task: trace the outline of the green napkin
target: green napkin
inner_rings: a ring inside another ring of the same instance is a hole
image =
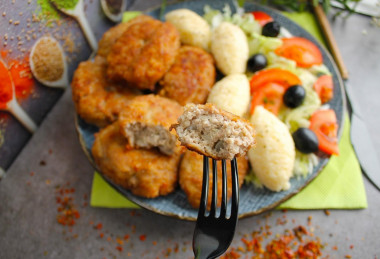
[[[309,185],[296,195],[279,206],[277,209],[358,209],[367,207],[367,201],[360,167],[351,144],[349,135],[350,125],[348,117],[346,115],[342,136],[339,144],[340,152],[340,156],[333,156],[320,174]],[[113,188],[95,171],[93,182],[90,205],[96,207],[119,208],[137,208],[138,206],[131,202]],[[313,15],[304,11],[303,13],[282,13],[302,26],[321,42],[323,43],[323,39]],[[123,18],[123,22],[136,16],[136,12],[126,12]]]

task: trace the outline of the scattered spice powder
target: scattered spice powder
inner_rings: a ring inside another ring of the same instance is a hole
[[[102,223],[98,223],[95,227],[96,229],[101,230],[103,227]]]
[[[80,214],[76,208],[73,197],[71,195],[75,192],[75,188],[68,188],[68,186],[64,186],[56,189],[56,202],[58,206],[57,211],[58,212],[57,217],[57,222],[62,225],[67,226],[74,226],[76,222],[76,220],[80,218]]]
[[[59,9],[71,10],[74,9],[78,2],[78,0],[51,0],[57,7]]]
[[[58,42],[54,38],[45,36],[39,39],[35,44],[32,50],[31,57],[34,68],[33,67],[32,71],[35,77],[39,80],[53,82],[58,80],[62,77],[64,70],[64,65],[63,54]]]
[[[37,0],[37,3],[40,7],[40,9],[37,14],[40,18],[47,20],[57,20],[61,17],[60,16],[58,12],[51,2],[50,0]]]
[[[25,57],[24,60],[20,61],[16,60],[10,60],[9,65],[10,71],[15,88],[15,93],[18,100],[19,101],[20,101],[24,100],[32,95],[34,91],[34,81],[32,77],[32,75],[29,64],[29,60],[28,57]]]
[[[5,62],[0,61],[0,109],[6,109],[7,107],[7,103],[12,100],[13,96],[12,78],[10,76],[8,69],[4,63]]]
[[[268,224],[263,227],[261,227],[259,231],[252,232],[250,236],[246,234],[241,240],[243,246],[239,245],[235,247],[231,247],[220,259],[236,259],[244,256],[244,258],[261,259],[284,259],[297,258],[301,259],[312,258],[320,258],[322,255],[322,250],[324,246],[318,238],[314,237],[313,233],[304,226],[300,225],[291,230],[287,229],[284,230],[283,234],[276,234],[274,238],[271,238],[271,228]],[[277,221],[278,225],[283,225],[283,222]],[[311,221],[310,216],[308,219],[308,226]]]

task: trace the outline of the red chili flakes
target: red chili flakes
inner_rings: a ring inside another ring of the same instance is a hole
[[[276,222],[277,225],[284,225],[289,221],[285,218],[278,218]],[[286,216],[285,214],[284,216]]]
[[[124,241],[120,238],[116,238],[116,242],[120,245],[123,245],[124,243]]]
[[[300,226],[297,227],[293,229],[293,231],[295,235],[298,239],[298,240],[302,241],[302,236],[304,235],[308,235],[308,232],[305,227],[300,225]]]
[[[104,233],[100,233],[99,235],[101,239],[102,238],[104,237]]]
[[[241,255],[233,248],[231,249],[226,253],[222,256],[219,258],[224,259],[237,259],[241,257]]]
[[[140,241],[145,241],[146,239],[146,235],[144,234],[145,235],[140,235],[139,237]]]
[[[300,245],[297,251],[298,258],[302,259],[311,258],[318,258],[322,255],[321,250],[322,246],[321,245],[318,241],[310,241],[304,245]]]
[[[94,228],[98,230],[101,230],[103,227],[102,223],[98,223]]]
[[[264,253],[264,258],[294,258],[294,253],[289,245],[294,238],[293,234],[288,236],[285,235],[276,240],[272,240],[266,247],[266,251]]]
[[[152,243],[154,246],[157,245],[157,241],[153,241]]]
[[[309,227],[311,224],[312,216],[308,216],[307,220]]]
[[[124,240],[127,240],[131,237],[127,234],[125,235],[124,236]]]
[[[349,248],[352,249],[354,248],[354,245],[350,245]]]
[[[65,191],[68,190],[63,188],[58,188],[56,191],[56,202],[58,206],[57,211],[58,213],[56,218],[58,223],[65,226],[71,226],[75,225],[76,221],[76,220],[80,218],[80,214],[76,208],[73,198],[69,195],[75,192],[75,190],[73,187],[69,192]]]
[[[124,251],[123,250],[123,247],[121,246],[116,246],[116,249],[120,252]]]
[[[338,249],[338,247],[337,246],[334,246],[333,245],[332,250],[337,251]]]
[[[34,172],[30,172],[30,176],[34,176],[36,174]]]
[[[344,258],[352,258],[352,256],[348,254],[344,256],[346,257]]]
[[[176,243],[174,248],[174,252],[177,253],[178,253],[179,249],[179,245],[180,244]]]

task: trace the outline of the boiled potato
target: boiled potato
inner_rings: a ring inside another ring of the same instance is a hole
[[[177,9],[166,14],[165,19],[176,27],[180,34],[180,38],[182,43],[202,48],[207,51],[209,50],[209,46],[211,37],[211,30],[209,24],[200,16],[196,13],[190,10],[186,9]]]
[[[256,131],[256,147],[248,151],[249,160],[254,173],[262,184],[269,189],[276,192],[289,189],[290,185],[289,179],[293,174],[293,170],[295,158],[295,147],[293,139],[286,125],[273,114],[261,106],[257,106],[250,120]]]
[[[211,52],[215,58],[216,64],[219,69],[223,74],[228,75],[238,73],[244,73],[246,69],[246,64],[249,57],[249,51],[247,39],[245,33],[237,26],[231,23],[227,22],[222,22],[213,32],[211,38]]]
[[[244,74],[233,74],[225,77],[214,85],[208,97],[207,102],[215,104],[219,108],[239,116],[243,117],[248,109],[250,98],[250,91],[249,82],[247,78]]]

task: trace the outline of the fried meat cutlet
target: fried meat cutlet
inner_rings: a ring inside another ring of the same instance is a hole
[[[153,18],[149,16],[145,15],[140,15],[127,22],[123,22],[116,25],[112,27],[104,33],[102,37],[99,42],[98,47],[97,55],[101,56],[106,58],[107,56],[110,52],[113,45],[117,40],[132,24],[143,21],[152,20]]]
[[[181,47],[174,63],[164,77],[160,82],[161,88],[158,94],[175,100],[182,105],[189,103],[204,104],[215,81],[215,70],[213,57],[201,48],[189,46]]]
[[[123,187],[129,190],[135,195],[149,198],[153,198],[162,195],[166,195],[174,191],[177,185],[178,175],[178,168],[181,152],[176,152],[171,156],[164,155],[156,150],[152,149],[132,149],[126,148],[127,142],[125,138],[120,132],[119,123],[115,122],[99,131],[95,136],[95,141],[92,148],[92,153],[94,160],[100,171],[114,183]]]
[[[180,165],[179,176],[179,180],[180,186],[187,196],[189,202],[191,206],[197,209],[200,203],[202,187],[203,175],[203,156],[193,151],[187,150],[182,160]],[[248,161],[245,155],[237,158],[238,175],[239,181],[239,186],[243,185],[244,178],[248,171]],[[217,162],[218,180],[217,185],[218,203],[219,207],[221,203],[222,185],[222,172],[221,163],[220,161]],[[227,175],[227,197],[230,198],[232,193],[232,189],[231,185],[232,181],[231,176],[231,167],[229,162],[226,163]],[[212,183],[212,163],[210,158],[209,164],[210,166],[209,185],[208,206],[209,208],[211,203]]]
[[[181,144],[189,149],[205,155],[215,159],[227,159],[231,160],[236,156],[240,156],[245,155],[249,148],[255,144],[254,134],[254,128],[248,121],[240,117],[216,108],[213,104],[200,105],[188,104],[184,108],[183,114],[179,118],[177,123],[171,126],[175,129]]]
[[[138,91],[128,89],[107,81],[105,71],[106,73],[106,60],[101,57],[96,57],[94,61],[89,61],[81,62],[75,72],[72,83],[72,95],[77,113],[87,122],[95,125],[99,127],[103,127],[116,120],[121,110],[127,106],[129,101],[138,95]]]
[[[121,36],[112,47],[110,52],[107,57],[108,64],[107,74],[110,79],[119,81],[123,79],[139,89],[145,89],[154,90],[156,82],[162,78],[174,62],[180,45],[179,33],[175,27],[169,23],[164,23],[158,20],[153,19],[137,22],[128,27],[126,31]]]
[[[162,154],[171,155],[175,151],[177,141],[176,136],[169,131],[170,126],[177,121],[178,117],[182,114],[182,107],[176,102],[167,98],[151,94],[149,95],[143,95],[133,99],[120,115],[119,122],[122,134],[126,137],[130,146],[134,148],[158,148]]]

